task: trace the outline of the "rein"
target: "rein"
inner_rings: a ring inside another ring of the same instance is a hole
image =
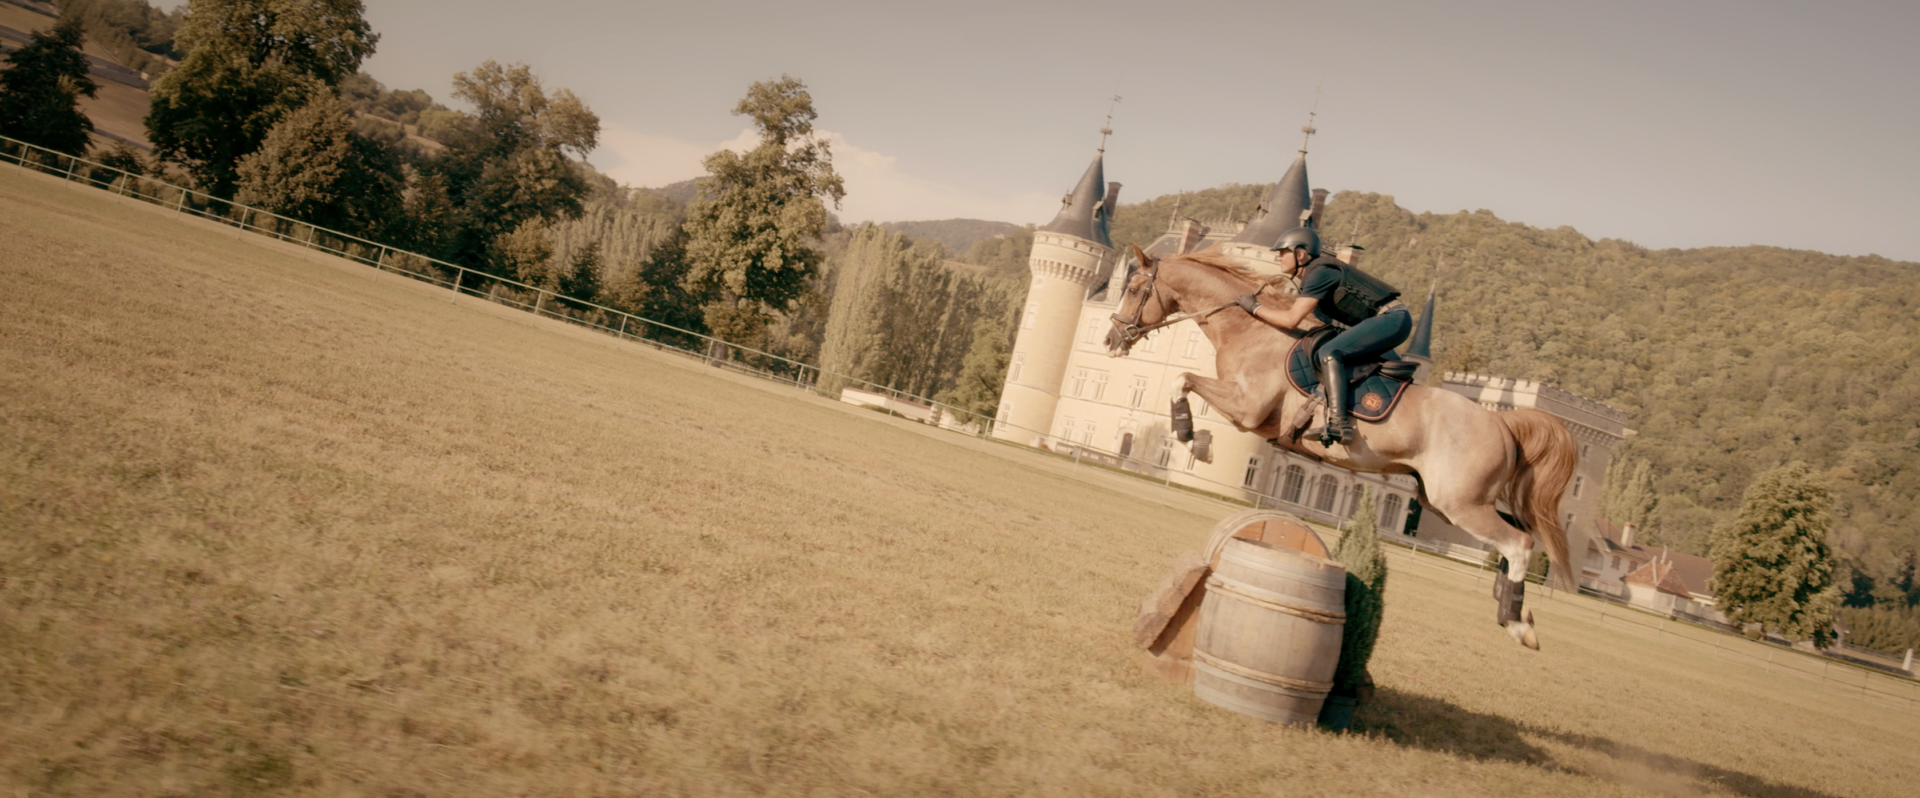
[[[1148,275],[1148,283],[1131,320],[1123,319],[1117,312],[1109,316],[1124,337],[1126,343],[1130,345],[1152,331],[1188,320],[1204,318],[1239,303],[1237,298],[1202,311],[1177,313],[1169,316],[1156,323],[1145,325],[1138,324],[1143,315],[1147,296],[1159,299],[1156,292],[1158,265]],[[1255,285],[1252,293],[1257,294],[1266,288],[1289,278],[1286,274],[1278,274]]]

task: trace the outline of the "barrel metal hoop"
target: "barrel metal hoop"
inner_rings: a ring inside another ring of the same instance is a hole
[[[1218,658],[1196,647],[1193,652],[1196,661],[1229,674],[1292,690],[1321,695],[1329,693],[1333,687],[1332,682],[1316,682],[1295,679],[1250,668]]]
[[[1345,612],[1332,612],[1319,608],[1300,604],[1281,594],[1254,587],[1235,581],[1227,580],[1215,573],[1207,581],[1207,588],[1231,594],[1242,600],[1259,607],[1298,617],[1318,623],[1333,625],[1343,625],[1345,621]]]

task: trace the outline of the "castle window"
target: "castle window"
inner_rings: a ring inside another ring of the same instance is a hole
[[[1038,303],[1028,303],[1022,321],[1022,329],[1031,329],[1034,327],[1036,318],[1038,313]]]
[[[1083,368],[1076,369],[1071,384],[1071,395],[1077,398],[1081,396],[1084,390],[1088,377],[1088,370]]]
[[[1184,470],[1188,472],[1193,472],[1197,462],[1197,456],[1192,452],[1190,446],[1185,463]]]
[[[1243,482],[1243,486],[1250,487],[1254,486],[1260,463],[1259,458],[1254,457],[1249,459]]]
[[[1023,369],[1025,358],[1025,353],[1016,353],[1012,355],[1009,369],[1008,378],[1008,382],[1017,382],[1020,378]]]
[[[1399,531],[1404,519],[1402,515],[1402,498],[1396,494],[1388,494],[1384,500],[1383,505],[1381,530],[1389,532]]]
[[[1563,530],[1570,530],[1573,528],[1575,520],[1575,513],[1570,512],[1566,514],[1563,525]]]
[[[1305,481],[1305,473],[1303,468],[1297,464],[1288,465],[1280,492],[1280,496],[1283,501],[1296,504],[1300,504]]]
[[[1174,441],[1169,438],[1162,438],[1160,448],[1156,458],[1158,467],[1163,468],[1168,467],[1173,449]]]
[[[1572,498],[1578,498],[1580,495],[1583,483],[1583,476],[1575,476],[1572,487],[1571,494]]]
[[[1075,430],[1076,422],[1073,417],[1064,417],[1062,424],[1062,431],[1059,437],[1063,440],[1071,441],[1073,434]]]
[[[1093,374],[1093,392],[1092,399],[1096,401],[1103,401],[1109,377],[1109,372],[1103,371],[1095,371]]]
[[[1092,445],[1095,435],[1097,426],[1095,420],[1089,419],[1084,422],[1082,437],[1082,443]]]
[[[1101,338],[1102,325],[1101,320],[1097,318],[1089,319],[1085,336],[1085,343],[1097,343]]]
[[[1611,561],[1611,570],[1619,570],[1621,565],[1620,557],[1614,556]]]
[[[1314,509],[1324,512],[1332,513],[1338,492],[1338,485],[1336,479],[1331,475],[1323,475],[1319,480],[1313,504]]]
[[[1139,408],[1143,407],[1147,391],[1147,378],[1143,376],[1134,376],[1132,382],[1131,392],[1129,399],[1129,405],[1134,408]]]
[[[1199,332],[1195,331],[1189,333],[1183,357],[1188,358],[1194,358],[1197,353],[1200,340],[1203,335]]]
[[[1590,444],[1582,444],[1580,451],[1580,458],[1583,462],[1587,457]]]

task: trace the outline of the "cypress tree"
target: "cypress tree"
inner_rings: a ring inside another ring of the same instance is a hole
[[[1347,569],[1345,601],[1346,622],[1343,628],[1342,649],[1334,677],[1335,690],[1351,692],[1364,682],[1367,666],[1376,642],[1384,613],[1384,592],[1387,575],[1387,564],[1378,539],[1379,532],[1374,493],[1370,485],[1364,485],[1356,502],[1357,507],[1352,517],[1344,527],[1344,535],[1334,550],[1334,558]]]
[[[1834,584],[1835,560],[1827,540],[1831,525],[1832,496],[1826,485],[1806,464],[1795,461],[1762,473],[1749,485],[1737,516],[1713,529],[1711,550],[1716,569],[1711,584],[1717,603],[1735,623],[1761,623],[1796,641],[1811,639],[1819,646],[1829,645],[1832,638],[1831,621],[1839,599],[1839,587]]]

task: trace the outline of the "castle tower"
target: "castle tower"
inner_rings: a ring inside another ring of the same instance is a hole
[[[994,434],[1005,440],[1034,444],[1052,428],[1062,382],[1074,343],[1083,303],[1094,286],[1104,284],[1117,259],[1109,235],[1109,222],[1118,197],[1119,183],[1104,183],[1104,128],[1101,147],[1074,190],[1063,198],[1062,207],[1052,222],[1037,230],[1029,261],[1032,275],[1027,299],[1021,314]]]

